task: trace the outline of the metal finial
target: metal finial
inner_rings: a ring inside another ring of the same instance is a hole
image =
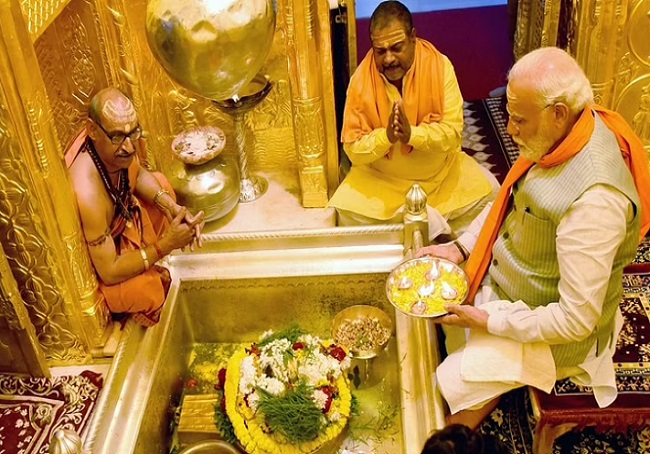
[[[66,429],[59,429],[54,434],[51,439],[49,447],[49,454],[83,454],[83,446],[81,438],[76,432]]]
[[[406,198],[406,211],[411,214],[416,215],[421,213],[426,210],[427,198],[426,194],[419,184],[414,183],[407,193]]]

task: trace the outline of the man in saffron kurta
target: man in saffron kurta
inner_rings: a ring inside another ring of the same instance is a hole
[[[494,204],[487,207],[458,241],[471,253],[465,268],[470,278],[470,299],[475,305],[447,306],[449,314],[438,320],[456,342],[436,373],[438,384],[453,413],[447,421],[476,427],[496,405],[500,394],[527,384],[549,392],[557,379],[570,377],[575,383],[592,387],[596,401],[602,408],[612,403],[617,394],[612,358],[623,319],[618,307],[621,300],[623,268],[634,258],[639,241],[650,229],[650,174],[643,144],[620,115],[593,104],[593,94],[589,81],[575,60],[561,49],[545,47],[523,57],[512,67],[507,88],[509,117],[508,130],[522,153],[507,176]],[[429,253],[462,263],[460,252],[454,245],[439,245],[423,248],[418,255]],[[453,326],[468,329],[453,334]]]
[[[461,137],[463,126],[463,102],[452,65],[431,43],[416,37],[408,9],[398,1],[386,1],[378,6],[371,19],[371,38],[373,47],[360,64],[350,81],[344,115],[342,137],[344,148],[352,164],[350,171],[329,202],[339,212],[339,224],[399,222],[407,191],[417,182],[428,195],[428,205],[436,210],[434,216],[444,224],[462,227],[481,210],[498,184],[491,174],[461,150]]]
[[[109,88],[101,91],[91,100],[86,128],[79,133],[66,152],[66,161],[77,199],[83,230],[92,262],[99,278],[99,289],[112,313],[132,313],[135,321],[144,326],[151,326],[158,321],[170,282],[169,272],[155,263],[176,248],[200,246],[200,235],[203,224],[203,212],[193,216],[176,203],[172,188],[162,174],[150,172],[140,164],[137,153],[144,145],[135,110],[130,100],[117,89]]]

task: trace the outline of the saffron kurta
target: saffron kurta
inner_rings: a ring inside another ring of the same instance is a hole
[[[352,164],[352,168],[329,202],[329,206],[354,212],[374,219],[385,220],[394,217],[403,205],[408,189],[417,182],[428,195],[428,204],[445,216],[456,210],[466,207],[489,195],[492,188],[478,164],[461,150],[461,137],[463,126],[463,101],[451,62],[426,41],[417,38],[414,63],[404,77],[402,94],[378,72],[371,49],[351,79],[345,108],[342,138],[345,150]],[[411,138],[408,145],[389,142],[385,127],[388,122],[393,102],[403,98],[405,111],[411,125]]]

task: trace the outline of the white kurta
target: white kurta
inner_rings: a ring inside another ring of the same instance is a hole
[[[617,393],[612,357],[614,353],[617,335],[622,325],[622,315],[618,312],[614,341],[597,357],[595,345],[578,368],[555,370],[549,345],[579,341],[591,333],[600,317],[615,255],[626,234],[626,222],[634,216],[632,204],[623,194],[604,185],[597,185],[586,191],[569,209],[558,226],[556,243],[561,275],[559,286],[560,300],[532,310],[522,302],[496,302],[497,297],[488,277],[475,300],[477,307],[488,303],[488,332],[469,336],[467,345],[459,350],[449,345],[450,354],[437,369],[437,382],[453,413],[479,405],[512,389],[526,385],[532,385],[549,392],[555,380],[569,376],[577,384],[594,387],[594,395],[600,407],[608,406],[615,400]],[[490,203],[459,240],[468,250],[472,250],[491,205]],[[534,178],[538,169],[535,165],[525,178]],[[489,369],[496,372],[488,376],[485,372]],[[484,348],[491,343],[499,348]],[[494,376],[490,382],[485,379]]]

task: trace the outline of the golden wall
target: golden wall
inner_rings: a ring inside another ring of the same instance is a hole
[[[108,317],[82,237],[74,199],[63,163],[64,147],[84,122],[88,100],[99,88],[116,85],[132,97],[149,141],[145,159],[151,167],[167,173],[173,164],[169,149],[173,136],[194,125],[209,124],[222,128],[229,139],[226,153],[234,153],[232,120],[217,110],[212,103],[174,84],[153,58],[146,43],[144,27],[146,0],[0,0],[0,226],[0,244],[12,277],[0,279],[0,329],[24,327],[24,317],[18,322],[16,286],[35,332],[32,359],[44,355],[49,364],[87,362],[103,346]],[[273,83],[272,93],[245,118],[255,144],[248,157],[250,169],[281,173],[304,207],[323,207],[339,182],[328,0],[277,0],[277,28],[271,52],[263,68]],[[649,0],[520,0],[515,51],[518,56],[539,46],[562,44],[578,59],[593,82],[598,101],[623,113],[648,145],[650,141],[650,42],[647,38]],[[0,337],[0,351],[22,347],[9,345],[12,336]]]
[[[4,253],[38,339],[38,346],[50,364],[87,362],[104,345],[108,316],[82,237],[74,198],[63,161],[66,145],[85,122],[88,101],[99,89],[113,84],[133,98],[149,145],[144,159],[149,166],[168,173],[174,163],[169,151],[173,137],[183,130],[203,123],[218,126],[227,134],[227,153],[235,153],[232,119],[219,112],[210,101],[193,94],[171,81],[149,51],[145,33],[146,0],[0,0],[0,219],[0,238]],[[330,17],[328,0],[277,0],[276,31],[272,48],[263,69],[274,85],[270,95],[245,118],[254,145],[248,156],[249,169],[283,173],[283,180],[305,207],[323,207],[338,183],[338,165],[329,26]],[[0,327],[14,324],[16,315],[1,295],[12,294],[0,280]],[[0,348],[11,348],[0,340]]]
[[[558,46],[564,48],[576,58],[583,68],[592,84],[597,103],[620,112],[632,126],[650,151],[650,32],[650,0],[520,0],[519,5],[515,44],[515,57],[520,57],[529,51],[542,46]]]

